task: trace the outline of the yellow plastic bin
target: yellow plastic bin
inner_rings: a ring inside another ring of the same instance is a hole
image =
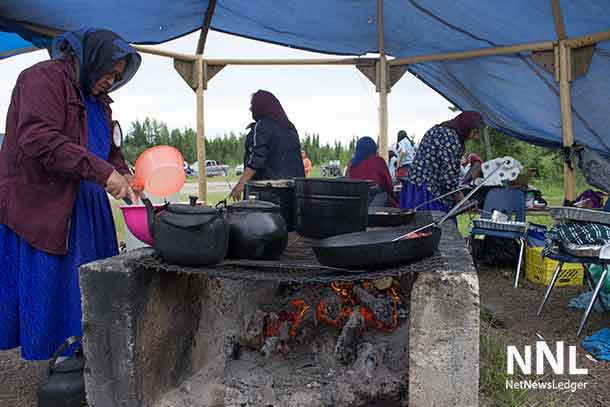
[[[547,258],[543,259],[541,255],[543,247],[526,247],[526,264],[525,264],[526,278],[531,282],[548,286],[551,280],[558,263],[557,261]],[[555,286],[582,286],[584,282],[584,271],[582,265],[578,263],[564,263],[561,271],[556,282]]]

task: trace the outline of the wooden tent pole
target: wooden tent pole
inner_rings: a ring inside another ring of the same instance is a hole
[[[378,31],[379,41],[378,85],[379,99],[379,133],[378,148],[379,154],[387,163],[388,159],[388,91],[387,93],[388,69],[387,60],[385,52],[385,43],[383,19],[383,0],[377,0]]]
[[[196,55],[181,53],[155,47],[142,45],[138,45],[132,44],[133,47],[138,51],[143,53],[161,56],[187,61],[191,61],[194,62],[198,60]]]
[[[491,140],[490,141],[489,127],[486,126],[483,133],[483,137],[485,148],[485,153],[486,161],[488,161],[492,159]]]
[[[561,117],[562,121],[562,131],[563,145],[570,148],[574,142],[571,102],[570,78],[571,64],[571,49],[567,46],[566,41],[559,41],[559,58],[560,68],[559,72]],[[574,170],[570,168],[570,164],[564,163],[564,199],[570,201],[574,201],[576,197],[576,179]]]
[[[469,51],[424,55],[414,56],[394,59],[388,62],[391,66],[400,65],[407,65],[427,62],[457,60],[489,56],[508,54],[512,54],[520,52],[553,50],[553,41],[546,41],[540,42],[524,44],[485,48]]]
[[[566,44],[568,47],[575,48],[583,47],[589,45],[595,44],[596,43],[610,40],[610,30],[606,31],[591,34],[566,40]]]
[[[554,23],[557,36],[559,41],[558,48],[554,48],[556,54],[558,51],[559,67],[560,102],[562,125],[562,138],[564,147],[571,147],[574,142],[571,103],[571,92],[570,85],[572,68],[571,63],[572,60],[571,55],[572,50],[566,45],[566,31],[559,0],[551,0]],[[573,162],[569,163],[564,163],[564,201],[574,201],[576,197],[576,176],[573,167]]]
[[[27,53],[36,51],[41,50],[41,48],[33,47],[27,47],[23,48],[15,49],[12,50],[0,52],[0,58],[4,58],[8,57]]]
[[[561,11],[561,8],[559,0],[551,0],[552,9],[555,27],[557,36],[560,41],[566,39],[566,34],[565,27]]]
[[[198,165],[198,195],[201,200],[207,200],[207,180],[205,160],[206,160],[205,136],[204,127],[204,91],[206,84],[207,77],[206,72],[206,67],[202,56],[198,56],[196,63],[197,84],[196,93],[197,137],[197,144],[196,142]]]
[[[207,37],[210,27],[212,18],[215,8],[216,0],[209,0],[207,9],[205,15],[203,25],[200,34],[196,51],[196,55],[202,55],[203,53]]]

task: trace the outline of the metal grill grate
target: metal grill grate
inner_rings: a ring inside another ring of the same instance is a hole
[[[373,270],[360,270],[356,271],[327,267],[316,264],[309,264],[302,262],[242,261],[225,261],[216,265],[201,267],[188,267],[167,263],[157,255],[150,255],[131,261],[131,266],[142,269],[174,273],[198,274],[213,278],[225,278],[237,280],[265,281],[303,283],[329,283],[333,281],[353,282],[364,280],[373,280],[385,277],[399,277],[405,274],[431,271],[446,268],[446,264],[440,256],[434,256],[412,263],[385,269]]]

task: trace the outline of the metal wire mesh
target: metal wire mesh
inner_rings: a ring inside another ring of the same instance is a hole
[[[415,262],[384,269],[370,270],[350,270],[327,267],[316,264],[294,261],[283,262],[238,260],[234,261],[225,261],[216,265],[200,267],[188,267],[167,263],[157,255],[148,255],[132,261],[130,266],[138,268],[149,270],[173,273],[199,274],[212,278],[225,278],[237,280],[265,281],[303,283],[328,283],[335,281],[353,282],[364,280],[373,280],[385,277],[399,277],[405,274],[432,271],[447,268],[441,256],[434,256]]]

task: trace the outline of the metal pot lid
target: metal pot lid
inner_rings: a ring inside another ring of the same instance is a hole
[[[294,187],[294,179],[277,179],[275,180],[263,180],[247,181],[247,185],[258,187],[290,188]]]
[[[196,215],[207,214],[212,215],[217,213],[217,209],[210,206],[198,205],[194,205],[183,203],[173,203],[168,205],[167,210],[172,213],[181,214],[198,214]]]
[[[280,206],[277,205],[270,202],[260,200],[252,199],[249,199],[237,202],[228,206],[228,211],[246,211],[269,212],[280,212]]]
[[[370,184],[372,181],[367,180],[344,177],[327,178],[319,177],[308,177],[304,178],[300,177],[293,179],[297,182],[306,183],[317,183],[322,182],[322,183],[345,184]]]

